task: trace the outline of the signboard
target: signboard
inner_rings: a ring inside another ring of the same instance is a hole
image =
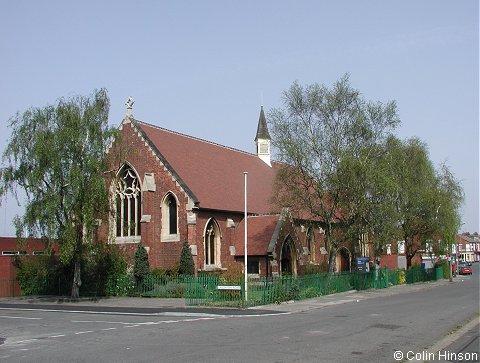
[[[224,285],[226,286],[217,286],[217,289],[220,290],[241,290],[241,286],[237,286],[233,285],[229,286]]]
[[[362,272],[369,272],[369,258],[367,257],[356,257],[356,270]]]

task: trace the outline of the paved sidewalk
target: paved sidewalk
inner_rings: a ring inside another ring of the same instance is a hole
[[[480,362],[480,342],[479,337],[480,333],[480,317],[478,315],[457,330],[453,331],[435,344],[424,351],[418,359],[408,359],[412,362],[461,362]]]
[[[149,308],[153,309],[157,308],[166,309],[173,308],[171,309],[186,308],[185,299],[181,298],[154,298],[132,297],[118,297],[80,298],[77,301],[67,297],[41,296],[25,296],[27,297],[4,298],[0,298],[0,304],[20,304],[24,305],[28,304],[35,305],[42,305],[73,306],[71,307],[80,306],[113,307],[130,308]]]

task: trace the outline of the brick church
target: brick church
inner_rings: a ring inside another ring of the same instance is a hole
[[[244,172],[248,172],[248,237],[248,273],[259,276],[276,276],[284,274],[303,274],[306,269],[325,267],[328,259],[323,239],[323,231],[318,225],[293,218],[286,209],[278,208],[270,203],[275,177],[281,165],[271,160],[270,137],[263,109],[260,112],[255,140],[257,152],[249,153],[169,130],[137,120],[132,115],[132,101],[127,102],[127,114],[120,126],[120,138],[110,147],[108,154],[118,156],[115,166],[116,178],[111,181],[111,190],[114,197],[114,216],[103,226],[108,226],[109,240],[131,254],[140,242],[148,251],[150,267],[164,269],[174,268],[178,264],[183,241],[188,241],[195,263],[195,272],[233,269],[243,269],[244,253]],[[349,270],[351,265],[351,253],[344,247],[337,253],[336,270]]]

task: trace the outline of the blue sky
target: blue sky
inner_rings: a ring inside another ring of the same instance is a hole
[[[57,1],[39,2],[19,0],[4,3],[0,15],[0,70],[0,138],[3,151],[9,135],[8,119],[18,111],[54,103],[58,97],[91,94],[95,88],[107,88],[111,99],[110,122],[118,126],[125,113],[125,101],[129,95],[135,99],[134,116],[143,121],[254,153],[254,140],[261,101],[267,110],[281,106],[282,93],[296,80],[302,84],[321,83],[330,85],[344,74],[349,72],[351,84],[368,99],[382,101],[397,100],[402,124],[397,133],[402,138],[417,136],[429,145],[430,155],[435,164],[446,162],[463,185],[466,195],[462,231],[479,232],[479,4],[476,0],[390,1],[210,1]],[[11,196],[0,206],[0,235],[14,235],[11,219],[21,211]]]

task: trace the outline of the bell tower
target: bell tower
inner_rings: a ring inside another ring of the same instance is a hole
[[[268,165],[271,167],[271,156],[270,145],[271,139],[265,117],[264,113],[263,106],[261,106],[260,114],[258,124],[257,131],[255,139],[257,150],[257,156]]]

